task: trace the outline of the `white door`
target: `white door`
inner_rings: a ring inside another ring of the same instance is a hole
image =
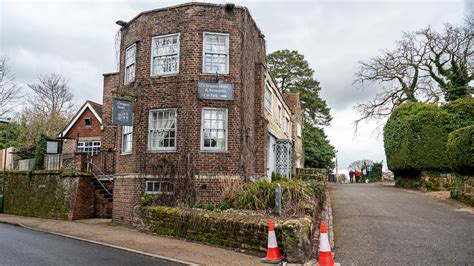
[[[275,170],[275,158],[276,158],[274,146],[276,142],[276,138],[270,134],[268,134],[267,141],[267,176],[270,181],[271,179],[272,172],[276,171]]]

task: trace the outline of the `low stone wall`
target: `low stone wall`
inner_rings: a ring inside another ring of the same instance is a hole
[[[453,181],[453,177],[451,174],[434,172],[422,171],[421,176],[421,190],[424,191],[449,191],[452,185]]]
[[[456,174],[451,191],[451,198],[459,200],[472,206],[474,206],[474,176],[470,175],[464,175]]]
[[[150,207],[136,206],[134,210],[134,220],[133,225],[140,230],[157,234],[175,236],[210,244],[240,249],[244,249],[260,253],[262,257],[266,253],[268,232],[267,218],[242,212],[220,212],[197,209],[186,209],[160,206],[156,207]],[[280,252],[284,255],[287,262],[302,263],[307,262],[311,255],[314,223],[310,216],[296,219],[274,219],[276,235]]]
[[[89,218],[93,217],[94,213],[94,191],[91,176],[84,173],[65,172],[57,171],[40,171],[30,172],[20,171],[8,172],[5,178],[4,197],[4,212],[10,214],[60,219],[67,219],[71,220]]]

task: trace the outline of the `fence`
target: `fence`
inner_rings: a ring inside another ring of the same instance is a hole
[[[74,154],[70,153],[67,154],[57,154],[45,155],[44,160],[44,168],[47,170],[71,169],[75,168],[74,167]]]
[[[19,160],[18,163],[18,170],[23,171],[29,171],[33,169],[35,162],[35,158],[32,158],[30,159]]]

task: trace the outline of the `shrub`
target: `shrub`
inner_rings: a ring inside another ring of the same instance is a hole
[[[434,104],[407,102],[395,109],[384,127],[384,146],[387,159],[388,168],[393,171],[419,171],[423,170],[438,171],[446,171],[450,169],[450,165],[446,153],[446,145],[448,133],[459,128],[472,124],[472,119],[467,114],[473,106],[474,101],[457,101],[440,108]]]
[[[212,211],[216,208],[215,207],[212,203],[208,203],[204,205],[204,209],[211,211]]]
[[[271,179],[272,182],[275,182],[283,180],[287,180],[289,179],[285,176],[281,174],[276,172],[272,172]]]
[[[35,158],[34,169],[36,170],[40,170],[44,169],[44,158],[47,151],[47,140],[48,138],[46,134],[42,133],[41,133],[39,138],[38,143],[36,147],[35,154]]]
[[[239,194],[243,189],[244,185],[244,183],[240,180],[225,179],[221,179],[220,182],[220,186],[222,193],[223,197],[223,201],[229,205],[229,206],[233,206],[236,205],[236,201]]]
[[[291,180],[283,180],[279,183],[282,189],[282,207],[284,213],[290,215],[300,213],[303,209],[304,205],[312,204],[314,205],[317,201],[324,202],[324,182],[310,181],[305,181],[297,179],[293,179]],[[275,206],[275,193],[276,183],[270,182],[265,179],[247,185],[237,198],[238,208],[250,210],[273,210]]]
[[[419,188],[421,184],[421,179],[419,178],[409,178],[400,176],[396,176],[398,177],[395,177],[395,185],[400,187],[409,188]]]
[[[148,194],[145,193],[141,198],[141,204],[144,206],[149,206],[155,204],[159,198],[159,196],[158,195],[154,195]]]
[[[469,174],[474,173],[474,123],[473,125],[456,130],[448,134],[447,149],[447,154],[452,168],[455,172],[460,173]]]
[[[222,202],[218,204],[217,209],[221,210],[219,211],[224,211],[230,208],[230,207],[226,202]]]

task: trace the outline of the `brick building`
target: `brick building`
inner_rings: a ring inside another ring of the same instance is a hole
[[[78,152],[93,155],[97,154],[100,150],[101,146],[102,132],[102,105],[88,100],[81,107],[64,129],[59,135],[59,138],[62,139],[62,153],[74,153]]]
[[[114,176],[114,197],[113,222],[127,224],[131,223],[133,206],[137,204],[144,193],[167,195],[177,195],[193,201],[218,203],[221,199],[223,182],[234,180],[248,181],[255,177],[269,176],[274,170],[290,176],[293,126],[292,110],[276,87],[266,68],[266,56],[264,36],[245,7],[202,3],[190,3],[143,12],[127,22],[119,21],[121,38],[119,72],[104,74],[102,153],[111,154]],[[127,100],[133,103],[133,126],[112,125],[113,99]],[[265,106],[265,100],[270,100],[272,107]],[[266,96],[266,89],[272,93]],[[279,154],[276,150],[286,151]]]

